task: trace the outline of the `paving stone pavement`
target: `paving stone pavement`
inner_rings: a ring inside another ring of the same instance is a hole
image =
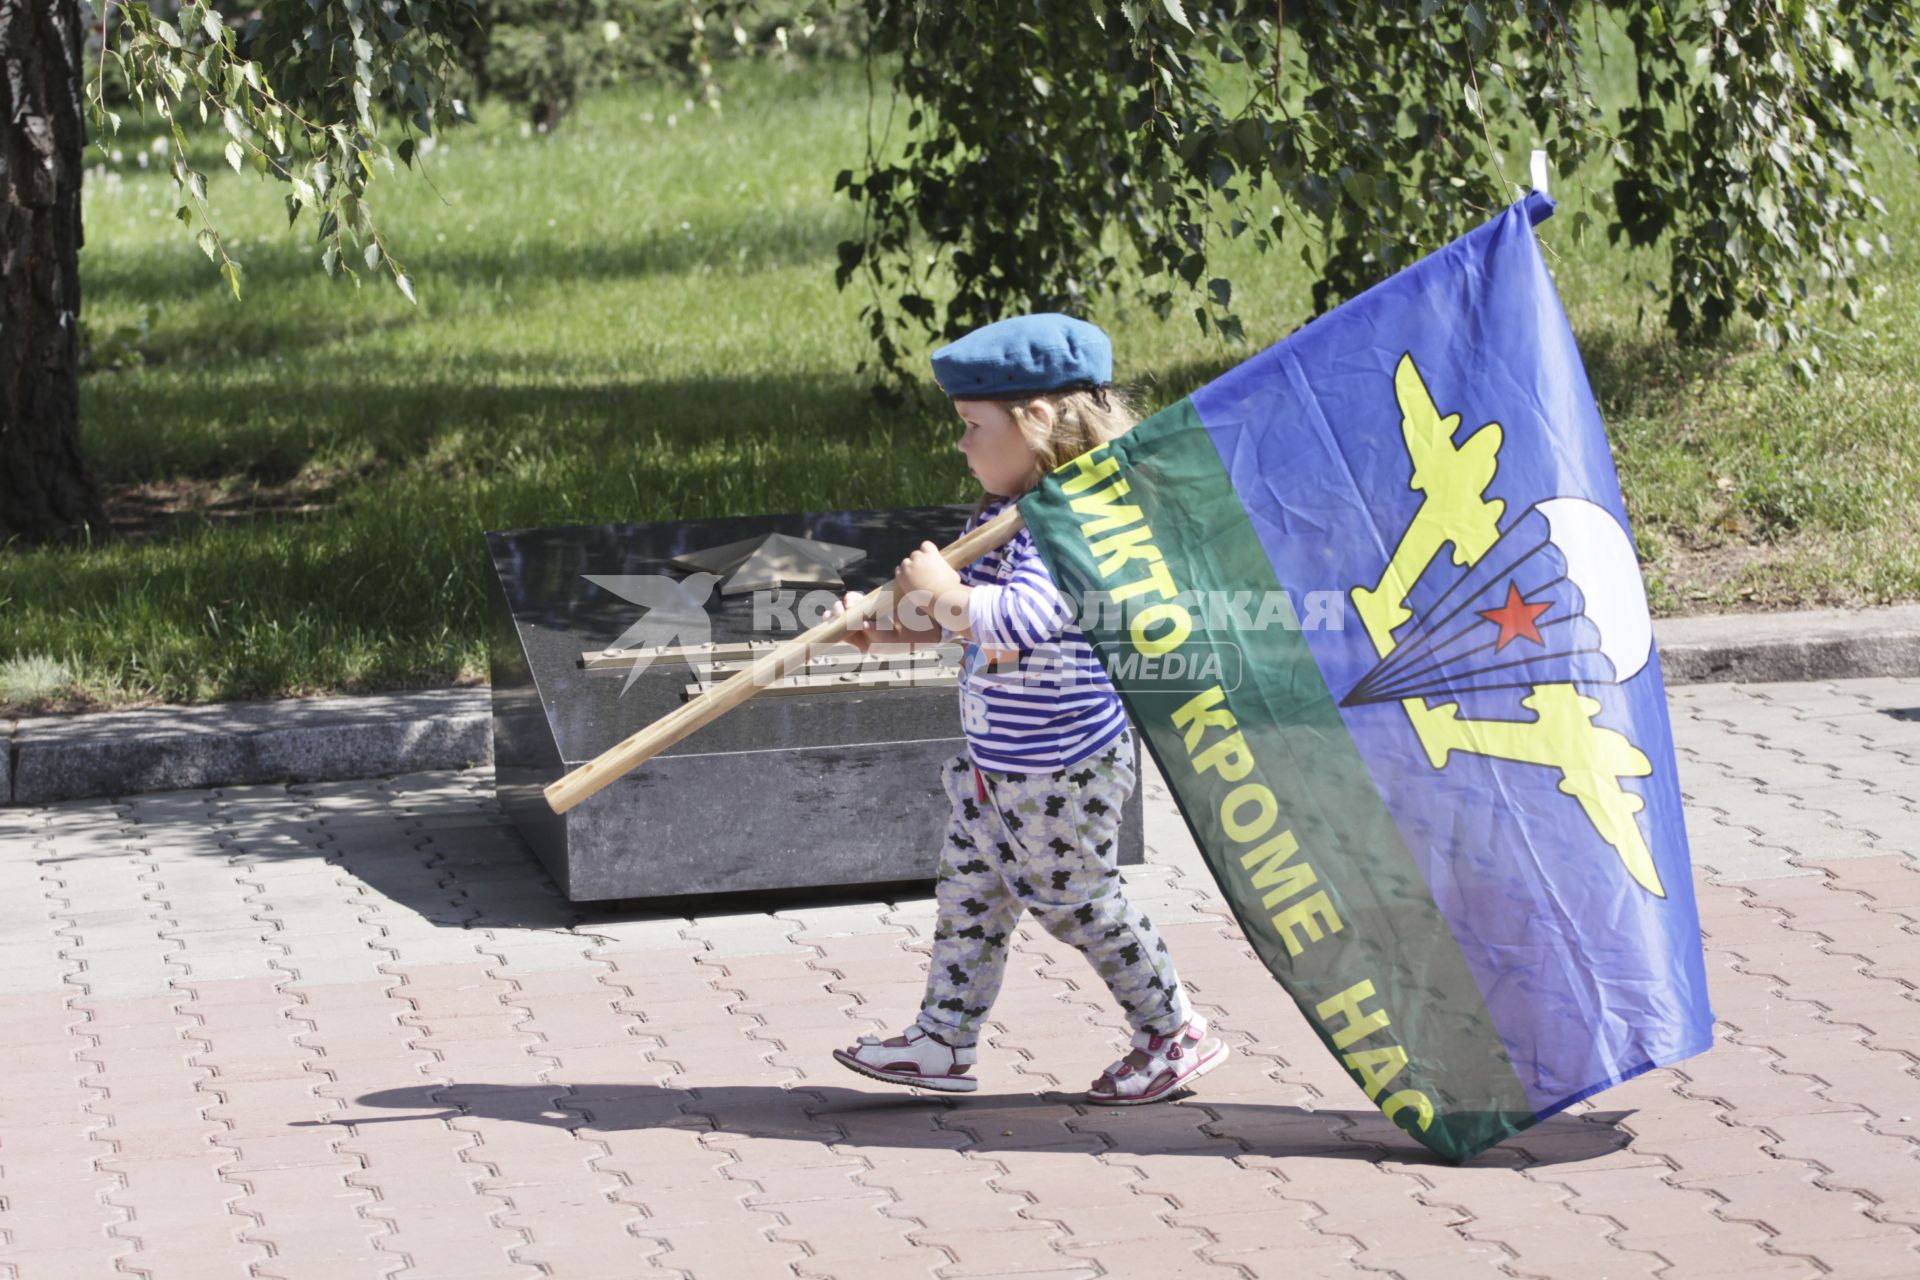
[[[226,787],[0,812],[0,1275],[19,1280],[110,1277],[451,1278],[1148,1276],[1911,1277],[1920,1274],[1920,679],[1682,688],[1672,698],[1719,1033],[1712,1052],[1619,1086],[1457,1168],[1433,1161],[1370,1108],[1253,959],[1218,899],[1157,777],[1147,776],[1149,864],[1127,875],[1237,1055],[1188,1100],[1140,1110],[1093,1109],[1073,1098],[1122,1045],[1123,1026],[1081,959],[1035,928],[1022,929],[973,1095],[955,1100],[894,1093],[844,1072],[827,1055],[859,1033],[896,1029],[915,1007],[931,919],[931,900],[821,905],[688,919],[568,905],[495,812],[485,769],[311,785]]]

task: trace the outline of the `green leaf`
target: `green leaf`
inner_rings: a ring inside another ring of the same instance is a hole
[[[153,23],[155,33],[161,41],[170,47],[178,49],[182,47],[182,40],[179,32],[172,24],[162,19],[154,18]]]
[[[241,286],[240,281],[241,269],[237,262],[229,260],[221,264],[221,271],[229,286],[233,296],[237,302],[241,297]]]
[[[207,229],[203,229],[196,234],[196,242],[211,262],[217,260],[219,244],[218,239],[212,231]]]
[[[396,286],[411,304],[418,305],[412,284],[408,276],[401,274],[396,274],[394,278]]]
[[[222,41],[225,33],[225,28],[219,14],[210,6],[202,10],[201,17],[204,30],[209,38],[217,42]]]
[[[1189,31],[1193,30],[1180,0],[1162,0],[1162,6],[1170,18],[1181,27]]]
[[[366,265],[369,270],[377,269],[383,256],[380,244],[376,241],[367,245],[364,256]]]
[[[226,144],[224,151],[226,160],[236,173],[242,172],[246,157],[246,151],[237,141],[229,140]]]
[[[337,278],[340,264],[339,259],[339,253],[337,247],[329,246],[323,252],[321,256],[322,267],[330,278]]]

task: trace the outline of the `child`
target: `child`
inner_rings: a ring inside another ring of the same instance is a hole
[[[978,1030],[998,994],[1008,958],[1008,939],[1028,909],[1051,934],[1082,951],[1108,986],[1134,1030],[1131,1053],[1105,1070],[1086,1096],[1093,1103],[1131,1105],[1165,1100],[1223,1061],[1228,1049],[1192,1010],[1163,940],[1123,895],[1117,868],[1119,815],[1135,784],[1135,747],[1123,707],[1024,529],[1012,541],[956,573],[927,541],[899,566],[901,583],[944,627],[899,612],[891,636],[908,644],[964,638],[960,693],[968,753],[949,760],[942,777],[953,810],[937,875],[938,914],[926,991],[919,1017],[903,1034],[884,1041],[870,1035],[834,1055],[843,1065],[875,1079],[943,1091],[971,1092]],[[934,374],[966,425],[958,446],[985,492],[966,528],[974,528],[1033,487],[1046,472],[1132,427],[1133,418],[1111,390],[1111,345],[1100,328],[1062,315],[1040,314],[990,324],[933,353]],[[862,650],[888,636],[871,623],[847,638]],[[835,617],[859,596],[851,591],[834,609]]]

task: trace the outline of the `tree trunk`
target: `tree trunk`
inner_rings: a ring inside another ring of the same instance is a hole
[[[108,528],[97,490],[85,464],[79,440],[79,251],[82,240],[81,191],[84,155],[82,21],[78,0],[0,0],[0,190],[5,194],[0,209],[0,545],[106,537]]]

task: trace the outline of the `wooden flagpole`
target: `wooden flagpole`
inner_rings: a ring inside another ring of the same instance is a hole
[[[563,814],[641,764],[805,665],[813,646],[837,643],[904,593],[898,578],[837,617],[831,618],[759,658],[752,665],[686,703],[547,786],[543,793],[554,813]],[[1004,511],[941,550],[942,558],[956,570],[1009,541],[1024,525],[1018,506],[1010,504]]]

